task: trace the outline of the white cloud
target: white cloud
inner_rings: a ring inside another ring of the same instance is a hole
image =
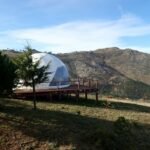
[[[10,39],[15,42],[22,43],[26,40],[32,41],[31,42],[31,44],[36,47],[36,45],[44,50],[49,51],[56,52],[64,52],[80,50],[88,50],[100,48],[105,47],[120,46],[125,45],[125,44],[121,42],[121,38],[124,37],[134,37],[139,36],[150,35],[150,25],[146,25],[138,18],[134,16],[128,14],[121,17],[120,19],[111,21],[97,21],[99,20],[93,21],[82,21],[72,22],[61,24],[56,26],[52,26],[43,28],[38,28],[24,29],[4,32],[3,34]],[[127,45],[127,47],[131,46],[132,48],[132,45]]]

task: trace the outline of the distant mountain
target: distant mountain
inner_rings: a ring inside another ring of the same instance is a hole
[[[98,57],[104,58],[103,59],[107,65],[108,65],[115,69],[127,77],[137,81],[140,81],[150,85],[150,54],[143,53],[130,49],[126,49],[122,50],[118,48],[108,48],[104,49],[100,49],[95,51],[95,55]]]
[[[97,79],[100,81],[101,85],[104,85],[112,92],[116,91],[116,93],[121,93],[121,91],[117,91],[121,89],[127,90],[131,95],[130,91],[135,95],[139,94],[141,91],[146,93],[146,97],[149,97],[150,95],[147,96],[147,93],[150,93],[150,54],[143,53],[135,50],[129,49],[120,49],[116,47],[111,47],[113,48],[98,49],[94,51],[77,52],[61,54],[57,54],[56,56],[60,58],[68,67],[71,77],[71,78],[75,78],[79,77],[84,78],[90,78]],[[11,57],[15,57],[21,53],[13,50],[3,50],[3,52]],[[137,91],[137,87],[139,88]],[[127,88],[129,89],[124,89]],[[131,91],[134,90],[136,91]]]
[[[97,79],[101,81],[101,83],[108,83],[108,82],[113,84],[115,82],[121,82],[119,81],[125,79],[124,75],[123,75],[115,69],[105,63],[104,59],[103,59],[95,54],[95,52],[74,52],[76,53],[71,53],[58,55],[59,58],[68,66],[71,77],[74,78],[80,77],[81,78],[88,78]]]
[[[142,53],[134,50],[128,49],[123,50],[115,47],[112,48],[100,49],[94,51],[86,52],[78,52],[63,54],[58,55],[68,66],[70,70],[70,72],[73,77],[78,77],[76,76],[83,77],[87,77],[99,79],[112,80],[116,80],[128,78],[132,79],[136,81],[140,81],[146,84],[150,84],[150,54]]]

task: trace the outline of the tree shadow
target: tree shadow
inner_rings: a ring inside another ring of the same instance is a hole
[[[20,106],[21,108],[24,104],[25,107],[31,106],[25,102],[23,104],[23,100],[19,99],[12,99],[4,97],[2,98],[0,98],[0,106],[3,105],[15,105],[16,103],[16,107]],[[30,101],[31,101],[31,100],[30,99]]]
[[[0,112],[8,115],[4,118],[0,117],[0,119],[6,119],[4,120],[8,122],[6,123],[15,129],[20,131],[26,135],[34,138],[40,141],[45,141],[56,143],[59,145],[73,144],[75,146],[79,148],[81,145],[86,146],[86,143],[80,143],[81,139],[83,139],[84,135],[91,131],[98,129],[106,130],[110,130],[111,132],[112,124],[114,124],[110,121],[102,120],[94,118],[87,117],[76,113],[71,113],[59,111],[53,111],[41,109],[39,109],[35,111],[31,108],[23,105],[21,106],[19,102],[19,106],[11,106],[9,105],[3,106],[3,109],[0,109]],[[17,105],[17,102],[15,102],[14,105]]]
[[[130,111],[139,112],[150,113],[150,107],[148,106],[144,106],[137,104],[127,103],[117,101],[119,102],[108,101],[106,100],[101,100],[97,101],[92,99],[87,99],[86,101],[86,99],[81,97],[77,100],[75,99],[77,98],[72,96],[68,97],[62,95],[61,98],[61,100],[58,95],[57,96],[50,100],[46,97],[37,97],[37,101],[40,102],[46,102],[60,104],[74,105],[79,106],[93,107],[98,108],[104,108],[120,110]],[[10,104],[10,99],[7,100],[5,97],[5,102],[3,103],[7,103],[9,101]],[[31,101],[32,98],[28,99],[26,99],[24,100]],[[24,105],[27,105],[25,102]],[[14,100],[13,103],[15,103]]]
[[[39,99],[40,102],[45,101],[52,103],[63,104],[71,105],[82,106],[91,107],[100,108],[104,108],[120,110],[130,111],[141,112],[150,113],[150,107],[146,106],[144,106],[136,104],[126,103],[121,102],[117,101],[119,102],[115,102],[104,100],[102,100],[96,101],[92,99],[87,99],[87,100],[83,98],[80,98],[78,101],[74,98],[76,97],[65,98],[67,97],[62,97],[62,99],[58,99],[58,98],[51,100],[53,101],[44,99]]]
[[[41,109],[33,110],[31,106],[26,105],[22,104],[18,101],[19,102],[15,101],[13,105],[13,102],[2,104],[2,109],[0,109],[0,113],[4,113],[6,118],[0,117],[0,120],[5,119],[8,125],[9,125],[15,129],[15,130],[20,131],[24,134],[30,137],[32,137],[39,141],[47,142],[52,143],[57,143],[57,146],[63,145],[67,145],[71,144],[77,148],[78,149],[96,149],[95,145],[90,145],[90,140],[93,140],[91,136],[87,140],[87,135],[95,133],[99,133],[98,130],[102,130],[100,131],[104,134],[102,136],[98,134],[97,137],[103,138],[107,138],[107,136],[104,136],[106,131],[107,134],[112,132],[113,128],[113,122],[111,121],[100,119],[84,116],[81,114],[74,112],[75,113],[70,113],[63,111],[56,111]],[[147,138],[147,143],[149,143],[150,139],[148,138],[150,131],[149,125],[143,125],[139,127],[141,128],[138,128],[138,132],[140,133],[139,139],[143,140],[144,142],[144,138]],[[148,134],[141,137],[141,136],[144,132],[147,132]]]
[[[127,103],[119,102],[109,102],[112,104],[109,104],[113,106],[113,109],[121,110],[132,111],[139,112],[150,113],[150,107],[146,106],[144,106],[136,104]]]

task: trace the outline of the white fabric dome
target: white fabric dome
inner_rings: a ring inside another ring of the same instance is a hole
[[[50,54],[44,53],[36,53],[32,55],[33,63],[37,61],[40,61],[39,66],[39,67],[43,66],[47,66],[49,63],[49,67],[46,72],[48,72],[48,81],[36,85],[36,89],[44,89],[57,88],[61,88],[68,87],[70,85],[69,82],[69,75],[68,70],[65,64],[59,59],[55,56]],[[28,87],[23,86],[19,87],[19,89],[29,89],[32,87]]]

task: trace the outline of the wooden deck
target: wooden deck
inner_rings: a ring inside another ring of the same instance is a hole
[[[98,84],[97,79],[95,83],[95,80],[87,79],[89,80],[85,79],[87,80],[80,79],[76,79],[78,80],[70,81],[71,85],[69,87],[65,88],[45,89],[36,89],[36,95],[39,96],[47,96],[51,97],[51,95],[69,95],[74,94],[76,97],[76,99],[79,99],[80,95],[81,94],[85,94],[85,99],[89,98],[88,97],[88,94],[93,93],[95,93],[95,98],[97,102],[98,100]],[[14,92],[14,96],[18,98],[25,97],[33,96],[33,92],[32,89],[30,90],[15,90]]]

